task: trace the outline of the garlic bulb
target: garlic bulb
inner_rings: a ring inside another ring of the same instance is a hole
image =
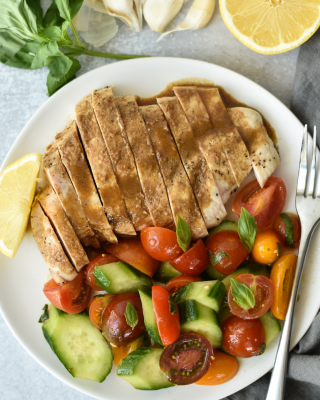
[[[126,23],[130,28],[138,32],[142,30],[142,8],[143,0],[102,0],[108,13],[113,16],[120,19]]]
[[[173,20],[180,10],[183,4],[186,0],[144,0],[143,9],[143,14],[146,21],[150,28],[154,31],[161,33],[163,33],[172,20]]]
[[[102,0],[84,0],[83,4],[90,8],[91,8],[102,13],[108,14],[108,13],[106,9]]]
[[[194,1],[189,10],[184,21],[181,23],[174,29],[164,33],[159,37],[158,41],[162,39],[165,36],[169,34],[177,31],[188,30],[195,30],[200,29],[207,25],[211,19],[214,11],[215,5],[215,0],[194,0]]]

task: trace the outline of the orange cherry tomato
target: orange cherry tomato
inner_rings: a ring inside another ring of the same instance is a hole
[[[105,294],[107,295],[103,295],[94,297],[90,305],[89,310],[89,316],[92,323],[100,330],[102,330],[102,320],[104,311],[107,306],[111,300],[114,296],[109,294]]]
[[[202,273],[206,268],[210,261],[208,251],[206,247],[201,239],[200,239],[183,254],[178,257],[169,263],[174,267],[174,268],[183,274],[190,275],[198,275]]]
[[[178,307],[173,303],[173,309],[170,309],[169,297],[169,293],[163,288],[159,286],[152,286],[152,296],[153,306],[156,318],[157,325],[162,342],[166,346],[172,344],[179,337],[180,333],[180,323]]]
[[[293,248],[298,248],[299,246],[301,234],[301,226],[300,219],[296,214],[290,213],[286,213],[290,219],[292,223],[293,227]],[[273,228],[278,235],[280,239],[283,246],[286,246],[286,225],[282,217],[280,215],[273,224]]]
[[[257,180],[252,181],[242,188],[235,197],[232,207],[232,210],[240,216],[242,207],[244,207],[249,213],[255,217],[258,229],[264,230],[271,226],[281,212],[284,206],[286,198],[286,187],[282,179],[278,177],[271,176],[265,184],[262,190]]]
[[[171,294],[175,292],[182,287],[191,282],[197,282],[201,279],[195,276],[181,275],[171,279],[165,284],[164,289],[165,289]]]
[[[148,253],[152,257],[157,260],[163,262],[170,261],[174,259],[183,253],[183,251],[179,245],[177,241],[177,237],[175,232],[166,228],[156,227],[148,227],[142,229],[141,234],[141,242],[144,248]]]
[[[256,276],[251,274],[243,274],[236,277],[235,280],[246,285],[246,286],[250,288],[254,295],[255,299],[255,305],[253,308],[246,310],[240,307],[234,300],[231,289],[231,285],[228,291],[228,302],[231,312],[238,317],[244,319],[256,319],[260,317],[266,313],[272,305],[274,298],[274,288],[273,284],[269,278],[260,275]]]
[[[246,259],[249,254],[244,246],[241,241],[239,236],[237,232],[231,231],[221,231],[211,236],[206,243],[207,249],[215,255],[222,252],[227,253],[225,254],[229,255],[221,259],[214,267],[219,273],[226,275],[231,273]]]
[[[90,300],[91,289],[86,280],[84,271],[80,271],[74,280],[60,286],[52,279],[45,284],[43,290],[44,294],[52,304],[61,310],[66,312],[70,314],[74,314],[82,312],[88,305]]]
[[[96,283],[95,278],[93,274],[95,267],[119,261],[120,260],[116,257],[110,254],[101,254],[94,258],[88,265],[85,272],[87,281],[91,288],[97,291],[102,291],[103,289]]]
[[[195,383],[198,385],[218,385],[226,382],[230,380],[237,374],[239,367],[238,360],[234,357],[228,354],[226,354],[218,350],[214,350],[214,358],[211,362],[211,365],[207,373],[200,380]]]
[[[275,290],[275,296],[274,301],[271,307],[271,311],[274,316],[280,320],[284,320],[287,312],[288,306],[293,284],[293,280],[296,266],[297,258],[295,254],[291,253],[287,253],[278,259],[273,266],[271,271],[270,278],[274,286]]]
[[[139,338],[126,345],[117,347],[115,346],[112,347],[112,351],[114,356],[114,362],[117,367],[123,358],[124,359],[128,354],[132,352],[138,348],[143,347],[143,343]]]
[[[105,246],[105,250],[110,253],[144,273],[150,277],[152,277],[158,268],[159,262],[150,256],[143,247],[140,240],[138,238],[128,239],[122,238],[118,240],[118,244],[109,244]]]
[[[280,240],[277,234],[271,229],[266,229],[268,230],[258,232],[256,236],[255,242],[254,246],[252,250],[252,255],[255,261],[262,264],[272,264],[279,258],[280,254],[279,250]]]

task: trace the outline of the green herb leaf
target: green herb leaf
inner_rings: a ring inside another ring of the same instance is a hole
[[[262,355],[265,351],[266,349],[266,345],[265,343],[261,343],[258,347],[261,351],[258,355]]]
[[[177,216],[177,226],[176,230],[177,240],[179,245],[185,253],[187,251],[190,245],[191,241],[191,231],[187,223],[178,215]]]
[[[254,217],[243,207],[241,209],[241,213],[240,218],[238,224],[238,231],[241,241],[249,253],[251,252],[254,245],[257,232],[257,224]]]
[[[138,323],[138,314],[134,306],[129,302],[128,302],[126,307],[125,316],[127,324],[133,329],[135,328],[135,327]]]
[[[43,42],[35,40],[33,41],[26,42],[24,46],[9,60],[5,63],[6,65],[18,68],[25,69],[37,69],[33,67],[34,63],[35,56],[39,49],[42,43]]]
[[[75,74],[81,67],[81,66],[78,60],[70,58],[63,56],[64,58],[60,57],[48,66],[50,72],[47,78],[47,85],[48,91],[47,93],[49,97],[61,87],[75,78]],[[68,65],[65,59],[65,58],[71,60],[71,65],[68,70]]]
[[[169,295],[169,310],[172,315],[173,315],[177,313],[177,306],[173,297],[170,293]]]
[[[60,16],[64,19],[70,22],[74,16],[78,13],[83,3],[83,0],[54,0],[57,7],[59,11]]]
[[[66,58],[70,61],[59,49],[58,45],[55,41],[51,41],[48,43],[42,43],[39,48],[37,53],[35,55],[31,68],[34,69],[43,68],[41,67],[47,66],[53,63],[56,59],[61,57]],[[70,62],[69,66],[69,70],[72,63],[73,62]]]
[[[38,322],[41,323],[42,323],[49,319],[48,307],[48,303],[47,305],[46,303],[42,310],[44,311],[40,318]]]
[[[72,41],[69,36],[67,32],[67,29],[69,25],[68,21],[64,21],[61,26],[62,27],[55,26],[51,26],[44,29],[44,31],[48,39],[58,42],[66,42],[66,44],[72,45]]]
[[[37,25],[40,27],[42,25],[43,15],[43,10],[41,6],[41,0],[27,0],[27,3],[30,8],[35,16],[36,17]]]
[[[230,255],[225,252],[218,252],[217,254],[213,254],[210,250],[209,252],[211,264],[213,267],[220,262],[223,258],[228,257],[230,257]]]
[[[285,239],[285,245],[288,247],[294,248],[293,233],[293,226],[292,222],[290,218],[287,214],[283,213],[279,215],[283,220],[285,224],[286,228]]]
[[[53,26],[57,26],[60,27],[64,21],[63,17],[62,19],[61,17],[58,9],[57,6],[54,1],[53,1],[46,12],[43,19],[43,27],[45,28]]]
[[[252,292],[248,286],[235,280],[236,279],[231,278],[230,283],[231,281],[231,291],[233,298],[234,301],[242,308],[246,310],[253,308],[255,305],[255,298]]]

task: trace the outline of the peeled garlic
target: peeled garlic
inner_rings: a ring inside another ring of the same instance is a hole
[[[194,1],[189,10],[184,21],[181,23],[174,29],[164,33],[159,37],[158,41],[162,39],[165,36],[169,34],[177,31],[188,30],[195,30],[200,29],[207,25],[211,19],[214,11],[215,5],[215,0],[194,0]]]
[[[142,6],[143,0],[102,0],[108,13],[113,16],[120,19],[126,23],[130,28],[138,32],[142,30]]]
[[[99,12],[103,13],[108,14],[108,13],[102,0],[84,0],[83,4],[90,8],[91,8]]]
[[[186,0],[145,0],[143,6],[143,14],[145,19],[151,30],[161,33],[163,33],[166,28],[179,12],[183,4]]]

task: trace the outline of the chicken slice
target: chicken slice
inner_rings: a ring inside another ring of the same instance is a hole
[[[113,86],[92,91],[92,102],[94,110],[96,116],[112,162],[114,171],[130,217],[136,230],[139,231],[145,227],[153,226],[153,222],[149,212],[141,186],[135,165],[134,159],[130,148],[122,119],[118,107],[116,106],[113,94]]]
[[[59,239],[69,258],[76,269],[78,271],[90,262],[66,215],[60,203],[59,199],[52,188],[53,187],[47,187],[36,197],[46,215],[49,219]]]
[[[76,121],[78,126],[84,149],[88,159],[95,182],[99,192],[102,203],[110,224],[116,233],[123,236],[128,236],[137,235],[127,212],[126,207],[119,188],[109,155],[93,110],[91,102],[92,96],[88,95],[81,102],[76,105],[75,110]]]
[[[81,243],[82,243],[86,246],[92,246],[96,248],[100,248],[100,244],[95,236],[93,231],[89,225],[79,200],[77,195],[66,170],[61,160],[59,152],[56,143],[48,146],[42,162],[44,172],[45,172],[50,183],[56,193],[65,212],[68,217],[75,232]]]
[[[129,142],[135,161],[142,188],[144,192],[146,202],[155,227],[161,227],[172,228],[175,226],[167,195],[166,188],[162,178],[156,156],[153,150],[151,141],[143,119],[140,113],[138,105],[133,95],[127,95],[114,98],[119,110],[122,118]]]
[[[267,132],[260,114],[256,111],[252,109],[243,107],[237,107],[233,108],[229,108],[228,112],[233,122],[238,129],[249,151],[252,162],[255,175],[262,189],[263,188],[267,180],[272,174],[280,163],[280,157],[272,141]]]
[[[156,154],[167,190],[169,200],[174,218],[175,222],[178,215],[186,221],[191,229],[193,241],[205,237],[208,233],[188,178],[181,162],[177,148],[170,132],[166,121],[161,110],[158,105],[144,106],[139,108],[142,115],[145,121],[147,129],[151,139],[154,150]]]
[[[32,207],[31,216],[31,226],[34,238],[41,253],[52,274],[58,281],[57,283],[61,284],[65,281],[72,281],[77,275],[77,274],[67,257],[61,245],[49,220],[44,213],[38,201],[36,201]],[[61,279],[57,279],[58,275]]]
[[[78,135],[76,123],[74,121],[62,131],[57,134],[55,138],[62,161],[65,166],[70,177],[83,209],[89,224],[95,233],[100,242],[107,241],[111,243],[117,243],[117,238],[113,232],[105,214],[89,169],[80,140]]]
[[[158,103],[162,110],[168,122],[171,131],[176,143],[183,164],[188,176],[200,209],[207,228],[217,226],[226,215],[226,211],[222,201],[211,171],[205,159],[202,155],[195,141],[192,129],[184,113],[179,101],[176,97],[164,97],[162,98],[157,98]]]

